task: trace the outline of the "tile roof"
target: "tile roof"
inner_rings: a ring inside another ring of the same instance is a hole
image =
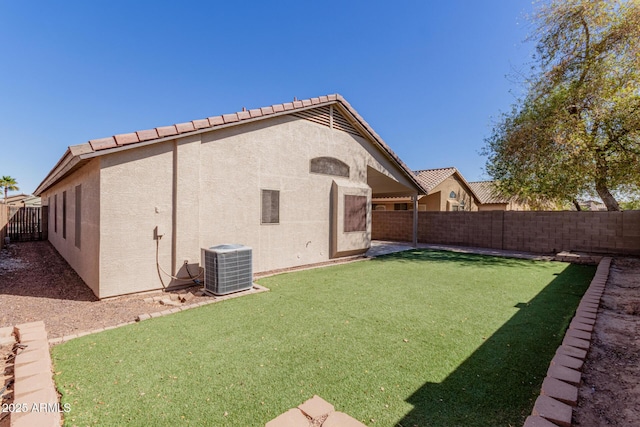
[[[481,204],[496,204],[509,203],[510,198],[499,194],[495,186],[495,181],[481,181],[479,182],[469,182],[469,185],[479,198]]]
[[[449,167],[445,168],[432,169],[415,171],[414,172],[418,181],[428,193],[453,174],[458,172],[455,167]]]
[[[127,148],[142,143],[147,144],[180,135],[184,135],[194,132],[204,132],[218,128],[236,125],[246,121],[259,120],[271,116],[287,114],[327,105],[338,104],[351,115],[351,120],[358,124],[380,149],[389,156],[413,183],[420,194],[426,193],[421,183],[408,167],[343,97],[337,93],[303,100],[299,100],[253,109],[227,114],[210,117],[177,124],[90,140],[87,143],[71,146],[37,188],[34,194],[40,194],[47,188],[66,176],[82,165],[88,158],[98,155],[105,154],[112,150],[127,146]]]
[[[216,127],[228,124],[270,115],[337,101],[347,102],[338,94],[334,94],[302,100],[295,100],[291,102],[273,105],[256,109],[246,110],[229,114],[220,115],[198,120],[129,133],[120,134],[109,137],[91,140],[88,142],[93,152],[115,148],[126,145],[149,141],[204,129],[212,129]]]

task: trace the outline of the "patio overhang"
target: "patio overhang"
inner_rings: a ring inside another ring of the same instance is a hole
[[[418,199],[425,191],[417,191],[414,183],[408,183],[405,185],[386,175],[368,166],[367,175],[367,182],[372,190],[372,198],[404,197],[410,197],[413,207],[413,231],[412,242],[414,247],[417,247],[418,241]]]
[[[411,184],[406,185],[396,180],[389,176],[378,171],[371,167],[368,167],[367,174],[367,183],[372,190],[372,197],[376,198],[385,197],[409,197],[416,196],[419,194],[415,186],[408,186]]]

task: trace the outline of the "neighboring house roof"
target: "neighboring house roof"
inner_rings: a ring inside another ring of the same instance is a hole
[[[32,195],[28,195],[23,193],[15,195],[8,196],[6,202],[7,205],[28,204],[32,205],[37,204],[40,200],[40,198]],[[5,203],[4,198],[0,199],[0,203]]]
[[[22,193],[20,194],[8,196],[6,200],[8,204],[9,203],[19,201],[20,201],[29,197],[31,197],[32,196]],[[4,201],[4,198],[2,198],[2,201]]]
[[[40,184],[33,194],[39,195],[49,187],[79,168],[90,159],[97,156],[134,147],[147,145],[190,135],[197,134],[258,120],[309,110],[323,106],[335,105],[353,119],[345,123],[336,123],[334,128],[349,132],[357,131],[369,136],[406,175],[419,191],[424,191],[420,183],[411,171],[383,140],[342,96],[337,94],[272,105],[265,107],[216,116],[184,123],[116,135],[105,138],[91,140],[86,143],[69,147],[63,156]]]
[[[432,190],[452,175],[458,171],[455,167],[448,167],[444,168],[433,169],[414,171],[414,172],[417,177],[417,179],[428,192]]]
[[[480,181],[478,182],[470,182],[469,185],[478,196],[481,204],[505,204],[510,202],[510,198],[499,194],[495,186],[495,181]]]
[[[448,178],[453,175],[454,175],[466,185],[472,195],[476,200],[480,200],[474,190],[455,167],[449,167],[445,168],[441,168],[415,171],[414,172],[418,181],[427,192],[428,194]]]

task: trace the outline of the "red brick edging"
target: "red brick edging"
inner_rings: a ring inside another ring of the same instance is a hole
[[[140,314],[133,321],[122,323],[116,325],[78,333],[61,337],[49,339],[49,344],[53,346],[80,337],[113,329],[132,324],[145,320],[164,316],[194,308],[214,303],[225,300],[239,297],[250,294],[264,292],[268,291],[269,289],[260,285],[254,284],[254,286],[249,290],[223,296],[215,297],[211,297],[211,300],[197,302],[191,304],[187,304],[156,312]]]
[[[524,427],[550,427],[557,426],[570,427],[572,423],[573,408],[577,405],[579,384],[581,379],[581,371],[589,349],[600,302],[607,280],[612,258],[604,256],[598,265],[595,276],[580,302],[563,340],[550,364],[546,377],[543,382],[540,395],[536,401],[531,415],[525,420]]]
[[[52,366],[45,326],[42,320],[15,326],[14,331],[16,339],[20,346],[16,353],[14,364],[14,377],[13,400],[10,421],[10,427],[29,427],[33,426],[52,427],[59,427],[61,422],[61,413],[62,409],[59,404],[58,395],[52,377]]]

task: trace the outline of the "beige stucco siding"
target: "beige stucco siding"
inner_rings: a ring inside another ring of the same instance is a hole
[[[224,243],[239,243],[253,247],[254,271],[259,272],[326,261],[334,256],[365,251],[370,244],[371,212],[367,211],[366,230],[344,232],[341,224],[346,214],[343,205],[346,195],[365,196],[370,203],[373,184],[383,191],[410,190],[413,186],[401,170],[367,139],[293,116],[281,116],[142,146],[126,147],[101,155],[45,193],[46,197],[82,182],[83,210],[82,252],[73,253],[73,224],[68,222],[66,242],[50,225],[51,241],[100,298],[189,283],[169,276],[188,277],[184,265],[186,261],[192,274],[199,273],[201,249]],[[349,166],[349,178],[310,172],[310,160],[318,157],[333,157]],[[279,224],[262,224],[262,190],[279,190]],[[73,218],[73,194],[68,194],[67,217]],[[337,181],[339,194],[331,188]],[[58,216],[62,209],[59,195]]]
[[[502,211],[509,210],[508,208],[508,204],[504,203],[492,203],[490,204],[483,204],[479,205],[479,211]]]
[[[420,201],[421,204],[426,204],[426,211],[450,211],[452,204],[459,204],[463,199],[466,205],[465,210],[468,210],[469,203],[471,203],[471,211],[478,211],[477,205],[472,195],[467,190],[466,185],[454,176],[452,175],[439,184],[429,193],[432,193]],[[455,192],[456,198],[451,200],[450,196],[451,192]]]
[[[49,215],[48,238],[51,243],[92,290],[97,296],[99,291],[99,262],[100,218],[99,214],[100,200],[100,182],[99,177],[100,159],[93,159],[72,174],[44,192],[41,197],[44,202],[49,204]],[[80,185],[80,225],[76,228],[76,192]],[[63,215],[63,195],[66,191],[66,237],[63,236],[63,226],[65,219]],[[80,231],[78,242],[76,238],[76,230]]]
[[[254,248],[254,271],[259,272],[329,260],[330,244],[330,199],[333,176],[310,173],[308,164],[313,157],[330,156],[349,164],[351,181],[366,185],[368,165],[384,171],[379,161],[372,157],[358,137],[301,119],[285,116],[203,135],[201,151],[202,164],[201,169],[200,232],[202,248],[225,243],[240,243]],[[263,189],[280,191],[280,224],[261,224],[261,193]]]
[[[159,262],[162,268],[171,274],[173,226],[172,222],[174,141],[170,141],[144,147],[118,152],[103,156],[100,178],[101,185],[100,224],[100,298],[158,288],[162,286],[159,277],[156,265],[156,245],[159,246]],[[160,240],[155,239],[155,227],[159,227],[162,236]],[[165,283],[169,283],[169,277],[164,277]]]

